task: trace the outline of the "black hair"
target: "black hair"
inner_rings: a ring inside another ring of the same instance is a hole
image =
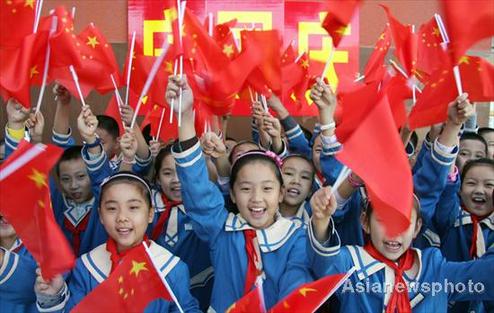
[[[281,170],[276,163],[272,158],[265,154],[265,151],[261,150],[252,150],[241,155],[234,163],[231,170],[230,181],[230,187],[232,191],[235,182],[240,171],[245,165],[255,162],[262,162],[269,165],[275,173],[276,178],[280,184],[280,186],[283,186],[283,180]]]
[[[460,178],[461,180],[461,184],[463,184],[464,179],[468,171],[474,167],[479,166],[489,166],[494,169],[494,160],[487,158],[482,158],[478,159],[472,160],[467,161],[463,167]]]
[[[300,125],[299,126],[308,142],[310,142],[312,138],[313,135],[311,131],[304,127]]]
[[[108,132],[110,136],[116,140],[120,135],[119,132],[119,127],[117,121],[113,118],[109,116],[105,115],[97,115],[98,124],[98,128],[100,128]]]
[[[494,128],[486,127],[482,127],[480,128],[479,128],[477,133],[482,136],[483,135],[490,132],[494,132]]]
[[[481,142],[484,146],[484,150],[486,155],[488,154],[488,149],[487,151],[488,145],[485,139],[480,135],[476,133],[466,132],[465,132],[461,135],[460,140],[460,145],[462,140],[476,140]]]
[[[312,171],[312,178],[313,180],[316,174],[316,169],[312,160],[307,157],[307,156],[300,154],[291,154],[284,158],[283,161],[284,163],[288,160],[292,158],[297,158],[302,159],[307,162],[310,166]]]
[[[140,190],[143,195],[148,206],[150,208],[152,207],[151,196],[151,188],[148,182],[145,178],[139,176],[132,172],[128,171],[120,171],[106,178],[103,182],[100,187],[101,188],[100,192],[99,207],[101,207],[101,200],[102,202],[104,192],[106,191],[108,187],[121,182],[127,183],[136,186]]]
[[[160,150],[155,159],[154,166],[154,179],[156,180],[159,176],[159,172],[161,168],[162,162],[164,158],[171,154],[173,145],[173,143],[172,143],[160,149]]]
[[[231,165],[233,163],[233,159],[234,151],[239,147],[244,144],[252,144],[257,146],[258,148],[259,146],[259,145],[253,141],[249,140],[244,140],[237,142],[231,149],[228,158],[228,159]]]
[[[150,142],[153,139],[151,135],[151,124],[147,124],[142,130],[142,134],[146,142]]]
[[[82,150],[82,146],[73,146],[64,150],[64,151],[58,161],[55,168],[57,177],[60,177],[60,164],[65,161],[68,161],[82,159],[81,150]]]

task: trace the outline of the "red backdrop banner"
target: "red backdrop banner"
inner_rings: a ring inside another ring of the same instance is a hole
[[[191,10],[201,20],[205,20],[209,13],[213,14],[214,24],[223,23],[236,18],[238,22],[232,30],[240,43],[240,31],[244,29],[268,30],[275,29],[279,30],[283,35],[284,46],[280,48],[283,52],[291,42],[299,55],[306,51],[310,60],[310,74],[319,76],[332,48],[331,39],[321,25],[327,11],[324,1],[255,0],[248,1],[240,0],[196,0],[187,2],[187,10]],[[167,1],[157,0],[128,0],[128,21],[129,43],[133,32],[136,31],[136,41],[143,49],[144,55],[159,55],[163,40],[173,42],[171,21],[172,17],[171,11],[167,9]],[[357,77],[359,66],[359,15],[357,11],[345,33],[344,38],[334,53],[333,62],[326,73],[326,77],[335,88],[338,83],[338,76],[343,74]],[[302,108],[290,99],[285,104],[293,116],[317,115],[317,109],[308,98],[307,93],[308,106]],[[249,104],[238,101],[233,110],[232,115],[250,115]]]

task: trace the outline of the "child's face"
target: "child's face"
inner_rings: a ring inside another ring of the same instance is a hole
[[[463,203],[468,209],[472,213],[478,216],[484,216],[494,212],[492,194],[494,187],[494,170],[493,166],[483,165],[474,166],[468,170],[462,182],[460,193],[461,199]]]
[[[488,149],[488,158],[493,159],[494,157],[494,131],[489,131],[482,134],[483,139],[484,138],[488,145],[487,147]]]
[[[118,144],[117,140],[110,135],[106,130],[101,128],[97,128],[96,132],[98,136],[99,136],[105,152],[108,158],[110,158],[115,154],[118,149]]]
[[[181,185],[177,175],[176,170],[175,164],[173,156],[170,154],[163,158],[158,176],[158,180],[161,187],[162,191],[169,200],[174,201],[182,201],[181,192]]]
[[[263,162],[257,161],[241,167],[233,187],[230,193],[232,200],[236,205],[243,218],[253,227],[259,229],[263,229],[268,227],[274,223],[274,217],[283,198],[283,190],[271,166]]]
[[[75,159],[71,160],[62,161],[59,165],[59,171],[60,177],[59,179],[62,191],[65,196],[70,199],[77,203],[82,203],[91,199],[92,195],[91,185],[87,170],[83,160],[81,159]]]
[[[481,158],[486,157],[485,152],[485,146],[482,141],[477,140],[473,140],[467,139],[460,142],[459,152],[457,157],[456,164],[460,172],[462,171],[463,167],[467,161],[472,160],[480,159]]]
[[[136,186],[129,183],[121,182],[108,186],[102,196],[101,205],[99,209],[100,219],[109,236],[116,241],[118,251],[121,252],[133,247],[141,243],[143,239],[149,223],[152,222],[154,212],[150,207],[140,189]]]
[[[0,215],[0,239],[12,238],[12,237],[16,236],[16,233],[13,227],[4,217]]]
[[[382,222],[373,211],[368,221],[367,220],[363,221],[364,231],[368,234],[370,234],[370,239],[375,248],[385,257],[390,260],[394,261],[398,260],[401,255],[406,252],[411,245],[412,242],[419,232],[422,225],[421,219],[417,220],[417,214],[415,209],[412,209],[411,223],[407,230],[392,238],[389,238],[386,234],[384,226]]]
[[[314,142],[312,149],[312,160],[316,169],[316,171],[321,172],[320,157],[320,155],[322,151],[322,144],[321,139],[319,134],[315,139]]]
[[[308,196],[311,190],[312,184],[312,179],[314,174],[312,166],[304,159],[296,157],[291,157],[285,161],[282,168],[283,180],[285,188],[284,203],[295,206],[296,205],[300,205]]]

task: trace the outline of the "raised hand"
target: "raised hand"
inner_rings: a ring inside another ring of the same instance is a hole
[[[136,137],[132,129],[127,128],[126,131],[120,139],[120,149],[124,159],[127,163],[134,162],[137,151],[138,144],[136,138]]]
[[[192,111],[192,107],[194,99],[192,91],[188,84],[186,75],[183,75],[180,80],[180,76],[176,75],[177,76],[169,76],[167,88],[166,93],[166,100],[170,106],[172,100],[175,100],[173,110],[178,113],[179,108],[178,104],[180,88],[182,88],[182,104],[181,108],[182,112]]]
[[[15,129],[19,129],[23,128],[26,121],[29,117],[30,111],[19,103],[14,98],[10,98],[7,103],[6,109],[7,113],[8,127]]]
[[[281,140],[281,125],[278,119],[273,117],[267,112],[266,111],[263,115],[262,119],[263,125],[262,123],[262,128],[273,140],[276,138],[280,138]]]
[[[318,241],[323,242],[328,239],[328,233],[330,217],[333,215],[337,207],[336,199],[331,189],[332,188],[328,186],[320,189],[315,192],[311,198],[310,203],[312,210],[312,224],[315,235]]]
[[[130,127],[131,123],[132,120],[134,115],[134,111],[131,107],[127,105],[126,107],[125,105],[120,108],[120,112],[123,123],[124,121],[125,126]]]
[[[149,148],[151,155],[153,159],[157,156],[161,148],[161,142],[160,144],[159,140],[151,140],[149,143]]]
[[[202,135],[201,140],[201,144],[204,154],[216,159],[222,156],[226,156],[226,147],[224,143],[215,132],[209,132]]]
[[[26,122],[26,125],[30,131],[31,136],[33,140],[37,142],[41,142],[41,140],[43,133],[45,122],[43,114],[40,111],[36,113],[31,113],[29,118]]]
[[[325,84],[319,77],[316,82],[311,88],[310,97],[314,102],[317,106],[319,110],[334,110],[336,106],[337,100],[336,102],[336,97],[329,85]]]
[[[41,272],[41,271],[38,267],[36,270],[36,275],[37,275],[34,288],[36,294],[40,294],[53,296],[58,294],[62,288],[64,284],[64,280],[62,275],[57,275],[50,280],[46,280],[42,277]]]
[[[93,143],[96,139],[96,130],[98,125],[98,121],[96,117],[92,112],[89,106],[83,106],[81,112],[77,119],[77,126],[83,140],[89,143]]]
[[[69,104],[71,99],[71,95],[69,91],[64,86],[59,84],[55,84],[53,88],[53,92],[55,96],[55,100],[59,103],[67,105]]]
[[[459,96],[452,102],[448,106],[448,121],[454,124],[459,125],[463,124],[468,118],[474,114],[475,110],[474,105],[469,102],[467,93],[463,93],[463,94]]]

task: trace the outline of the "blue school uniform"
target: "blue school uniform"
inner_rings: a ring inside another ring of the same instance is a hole
[[[310,218],[312,214],[312,210],[309,201],[304,201],[299,207],[296,212],[293,216],[285,217],[286,218],[292,221],[298,226],[303,228],[306,229],[310,220]]]
[[[384,311],[391,295],[395,275],[393,270],[385,264],[373,258],[361,246],[340,246],[337,233],[330,229],[330,237],[327,242],[321,243],[316,240],[311,225],[309,231],[308,253],[312,270],[318,278],[328,275],[348,272],[354,267],[355,271],[336,293],[341,305],[340,312],[380,312]],[[490,250],[483,259],[467,262],[448,262],[435,247],[423,250],[413,249],[417,256],[419,262],[418,273],[414,279],[403,274],[404,279],[407,283],[411,307],[414,313],[447,312],[448,300],[485,300],[494,298],[494,279],[489,275],[485,275],[485,269],[494,268],[494,250]],[[433,287],[440,283],[442,288]],[[474,288],[474,284],[478,284],[477,290]],[[471,281],[472,287],[468,289]]]
[[[111,266],[110,254],[106,249],[106,243],[99,246],[77,259],[75,268],[73,269],[68,286],[68,292],[63,292],[59,298],[56,305],[49,307],[41,307],[38,301],[38,308],[44,312],[68,312],[81,301],[87,295],[102,282],[109,277]],[[177,257],[164,248],[151,241],[149,248],[152,259],[156,262],[161,274],[166,280],[171,290],[172,290],[184,312],[200,312],[198,308],[197,301],[190,294],[187,282],[189,277],[187,266]],[[174,303],[161,299],[150,302],[144,312],[178,312],[178,308]],[[67,288],[66,284],[63,288]]]
[[[177,166],[177,173],[182,184],[183,203],[187,209],[187,213],[194,222],[194,230],[200,238],[208,242],[210,250],[211,261],[215,270],[215,279],[211,301],[211,309],[215,312],[223,312],[244,295],[244,287],[248,263],[243,230],[253,229],[239,214],[228,213],[224,206],[223,196],[216,186],[209,181],[205,161],[199,143],[196,138],[195,145],[186,151],[178,152],[176,146],[172,152],[175,158]],[[311,280],[308,268],[305,246],[305,232],[292,221],[278,216],[275,223],[266,229],[256,230],[265,278],[263,284],[265,304],[269,308],[301,284]]]
[[[15,243],[9,250],[0,248],[4,253],[3,262],[0,266],[0,307],[5,312],[38,312],[36,306],[36,297],[34,291],[34,286],[36,278],[36,270],[37,266],[36,262],[31,255],[23,245],[20,239],[16,239]]]
[[[339,235],[342,245],[364,245],[364,233],[361,225],[360,218],[364,200],[368,196],[366,196],[364,188],[358,188],[350,197],[342,207],[334,212],[333,217],[334,225]]]
[[[336,136],[326,137],[321,134],[322,147],[322,151],[320,155],[320,160],[321,170],[325,180],[324,185],[333,185],[336,181],[339,174],[343,168],[343,164],[336,159],[335,155],[342,150],[342,144],[338,142]]]
[[[301,128],[294,118],[290,116],[280,121],[280,122],[284,129],[286,137],[288,141],[288,149],[290,153],[296,154],[300,154],[312,159],[312,151],[311,146],[309,142],[305,136]]]
[[[177,256],[188,266],[190,274],[190,282],[191,294],[199,301],[201,309],[205,311],[209,307],[214,278],[214,271],[210,261],[208,244],[198,238],[194,231],[194,226],[183,205],[182,204],[172,207],[167,221],[162,230],[160,235],[156,241],[159,245],[164,247]],[[152,189],[152,198],[153,206],[155,209],[155,215],[151,228],[152,230],[165,209],[160,190]]]

